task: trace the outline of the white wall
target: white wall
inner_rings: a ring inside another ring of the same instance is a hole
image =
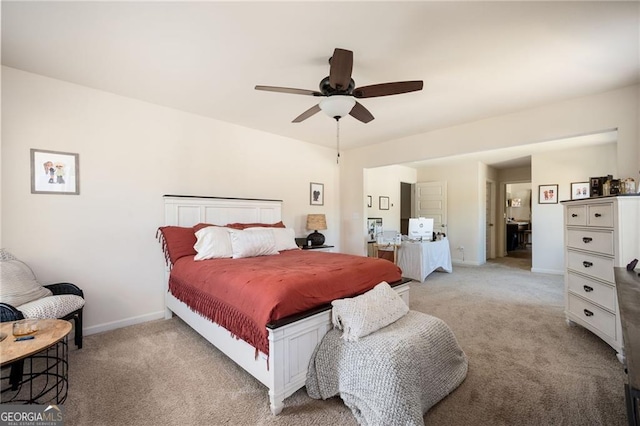
[[[618,129],[618,141],[615,156],[619,176],[636,176],[640,167],[640,154],[638,132],[638,85],[557,103],[515,113],[443,129],[371,146],[350,150],[343,153],[341,162],[340,193],[342,251],[352,253],[363,253],[362,233],[365,210],[363,206],[363,169],[386,165],[397,164],[528,144],[614,129]],[[478,240],[484,234],[475,233],[473,246],[480,247]],[[477,224],[480,218],[477,212],[472,219]],[[476,187],[484,185],[484,180],[476,183]],[[478,210],[477,203],[472,209]]]
[[[498,178],[500,182],[529,182],[531,179],[531,169],[530,165],[525,167],[516,167],[512,168],[502,169],[498,171]]]
[[[383,230],[388,231],[394,230],[400,232],[400,182],[415,183],[417,178],[417,171],[413,168],[403,166],[396,165],[364,170],[365,176],[365,193],[372,196],[372,207],[367,209],[367,217],[383,218]],[[379,210],[379,196],[388,196],[390,201],[389,210]],[[366,228],[363,234],[366,235]]]
[[[5,67],[2,74],[2,245],[31,266],[41,282],[71,281],[83,288],[86,296],[85,323],[88,333],[159,317],[164,309],[163,256],[155,236],[157,228],[163,224],[163,194],[174,194],[283,199],[283,219],[286,225],[295,229],[297,236],[306,236],[305,219],[307,213],[326,213],[328,222],[327,243],[339,246],[340,234],[338,168],[335,161],[335,150],[273,135]],[[79,153],[80,196],[30,194],[29,148]],[[309,182],[323,183],[325,191],[324,206],[309,206]],[[360,192],[362,188],[362,175],[360,171]]]
[[[480,264],[480,259],[483,255],[484,238],[480,243],[480,234],[484,234],[484,212],[479,211],[479,204],[484,208],[485,185],[486,179],[478,174],[484,166],[476,161],[467,160],[444,166],[432,166],[419,169],[417,177],[419,182],[442,181],[447,181],[447,233],[452,253],[452,261],[463,262],[470,264]],[[461,246],[464,250],[457,250]]]
[[[570,186],[571,182],[587,182],[591,176],[604,176],[608,174],[615,176],[620,176],[619,170],[616,164],[616,144],[605,145],[538,154],[532,156],[532,186],[534,190],[532,208],[532,244],[533,250],[532,271],[562,274],[564,269],[564,250],[563,207],[562,203],[554,204],[538,204],[538,185],[559,184],[558,197],[559,201],[571,199]]]

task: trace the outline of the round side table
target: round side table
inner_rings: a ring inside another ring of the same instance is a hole
[[[68,346],[67,337],[72,328],[71,323],[65,320],[52,319],[36,320],[39,328],[33,335],[32,339],[19,341],[12,335],[13,322],[0,323],[0,333],[5,334],[6,338],[0,342],[0,366],[2,367],[1,386],[2,403],[15,403],[36,404],[51,403],[62,404],[66,399],[68,388]]]

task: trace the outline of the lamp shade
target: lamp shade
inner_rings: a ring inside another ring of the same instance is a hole
[[[349,114],[353,108],[356,102],[354,98],[350,96],[340,95],[333,95],[326,98],[319,102],[319,106],[323,112],[332,118],[341,118]]]
[[[306,229],[311,230],[326,230],[327,228],[326,222],[326,218],[324,214],[309,214],[307,217]]]

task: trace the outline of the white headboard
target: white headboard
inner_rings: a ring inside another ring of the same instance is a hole
[[[281,220],[282,200],[243,199],[235,198],[164,195],[165,211],[165,226],[182,226],[186,227],[195,225],[199,223],[207,223],[221,225],[238,222],[245,223],[275,223]]]

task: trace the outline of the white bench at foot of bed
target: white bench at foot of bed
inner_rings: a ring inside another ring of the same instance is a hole
[[[241,339],[233,337],[229,331],[193,311],[185,304],[168,292],[166,294],[167,318],[171,317],[172,311],[202,336],[268,388],[270,407],[274,415],[280,414],[284,406],[284,400],[305,385],[308,366],[314,349],[331,327],[331,310],[329,309],[273,329],[268,329],[269,356],[259,351],[256,358],[256,349]],[[394,288],[409,306],[409,285],[405,283]]]

